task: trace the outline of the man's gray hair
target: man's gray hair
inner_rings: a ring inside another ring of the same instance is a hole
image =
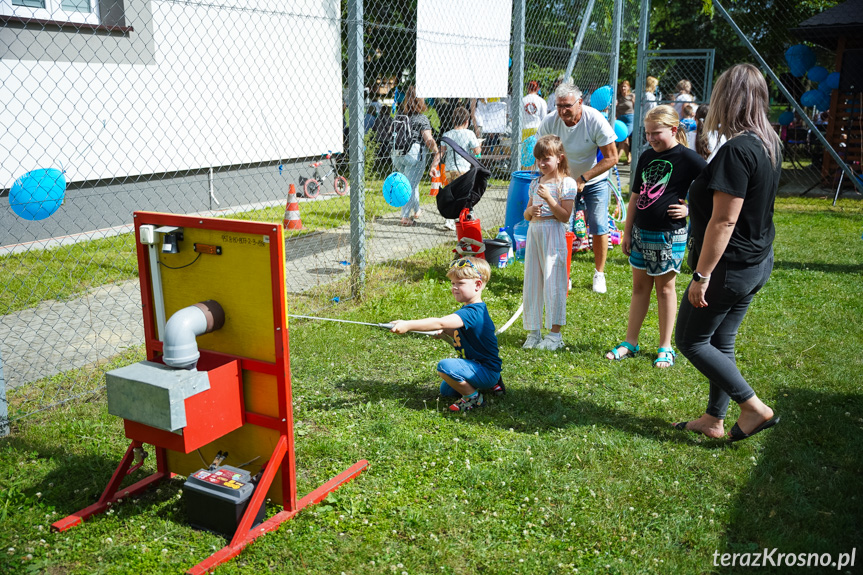
[[[576,101],[582,99],[583,95],[581,90],[570,80],[569,80],[562,83],[556,88],[555,93],[556,98],[567,97],[571,95],[575,96]]]

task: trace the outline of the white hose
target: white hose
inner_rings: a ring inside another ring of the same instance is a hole
[[[499,329],[494,333],[497,335],[502,333],[508,329],[518,318],[522,314],[523,310],[523,303],[522,303],[514,315]]]

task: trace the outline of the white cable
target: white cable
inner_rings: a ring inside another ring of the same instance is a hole
[[[514,315],[499,329],[494,333],[497,335],[502,333],[508,329],[518,318],[522,314],[523,310],[523,302]]]

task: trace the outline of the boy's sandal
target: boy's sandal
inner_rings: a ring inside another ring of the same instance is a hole
[[[672,348],[662,347],[658,349],[658,357],[653,361],[654,367],[658,367],[657,364],[661,362],[669,364],[665,367],[670,367],[674,365],[676,354]]]
[[[612,354],[614,360],[617,361],[633,357],[640,352],[640,346],[636,345],[634,347],[625,340],[606,353]],[[628,350],[628,353],[622,353],[622,349]]]

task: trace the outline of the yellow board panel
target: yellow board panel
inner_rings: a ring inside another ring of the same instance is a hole
[[[212,230],[185,228],[183,241],[179,243],[180,254],[160,254],[162,282],[167,319],[177,311],[201,301],[212,299],[220,303],[226,314],[225,326],[220,330],[197,337],[200,348],[271,362],[275,361],[275,344],[273,312],[273,296],[271,286],[270,250],[276,247],[269,245],[269,238],[264,236]],[[221,247],[222,255],[196,254],[193,247],[195,243]]]
[[[198,348],[271,363],[277,362],[276,335],[274,313],[272,256],[280,245],[272,245],[270,236],[223,230],[234,226],[229,220],[210,218],[193,218],[183,229],[183,240],[178,242],[179,254],[159,253],[159,259],[166,320],[179,310],[205,300],[216,300],[226,312],[225,324],[221,329],[197,337]],[[244,426],[189,454],[167,450],[168,469],[175,474],[188,475],[210,464],[218,451],[226,451],[230,454],[225,463],[234,466],[256,459],[245,468],[254,474],[269,460],[280,436],[278,431],[250,424]],[[243,370],[244,406],[247,411],[275,418],[279,417],[278,380],[276,376]],[[141,223],[163,225],[168,222],[176,224],[174,215],[140,213]],[[282,473],[280,469],[268,492],[268,497],[279,503],[283,502]],[[221,255],[195,252],[194,244],[220,247]],[[283,282],[278,297],[285,298]],[[287,317],[282,317],[281,324],[287,326]],[[275,241],[281,242],[282,234],[278,233]],[[196,224],[210,229],[189,227]],[[277,229],[261,227],[267,232]]]

